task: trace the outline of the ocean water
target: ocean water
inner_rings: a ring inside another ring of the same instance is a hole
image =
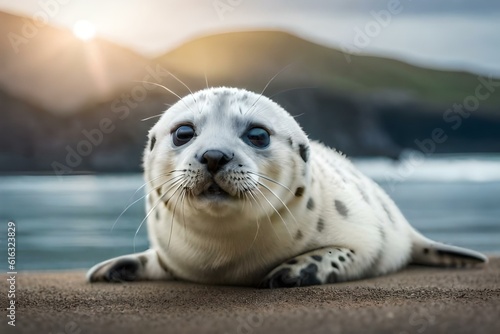
[[[0,176],[0,256],[3,270],[7,272],[7,252],[6,248],[7,222],[13,220],[16,225],[16,264],[18,270],[49,270],[87,268],[100,261],[116,256],[147,249],[147,235],[145,223],[137,233],[138,227],[145,216],[143,199],[129,207],[117,221],[118,217],[129,203],[143,195],[143,189],[138,189],[143,185],[142,174],[123,175],[97,175],[71,176],[60,179],[54,176]],[[474,156],[461,157],[446,157],[421,161],[407,159],[400,162],[394,162],[384,159],[365,159],[355,160],[357,167],[381,184],[395,201],[413,226],[432,239],[471,248],[491,254],[500,254],[500,159]]]

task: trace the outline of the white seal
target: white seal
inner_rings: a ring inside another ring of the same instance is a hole
[[[176,279],[208,284],[278,287],[303,286],[338,282],[376,276],[396,271],[410,263],[450,266],[464,266],[487,262],[487,258],[480,253],[431,241],[412,228],[395,204],[377,184],[362,174],[341,154],[309,139],[294,119],[280,106],[264,96],[234,88],[210,88],[187,96],[167,110],[150,132],[144,159],[145,179],[147,187],[146,207],[150,249],[144,252],[111,259],[92,267],[87,275],[89,281],[169,280]]]

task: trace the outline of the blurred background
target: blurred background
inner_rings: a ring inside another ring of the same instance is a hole
[[[148,130],[170,105],[189,92],[213,86],[234,86],[264,93],[288,110],[310,136],[350,156],[361,170],[379,182],[395,200],[412,224],[431,238],[491,253],[500,254],[500,36],[500,3],[490,0],[469,1],[393,0],[312,1],[282,0],[115,1],[38,0],[0,1],[0,218],[4,227],[9,219],[17,223],[18,268],[28,270],[84,268],[107,258],[147,248],[145,228],[137,230],[145,215],[142,198],[141,156]],[[1,248],[6,250],[6,226],[0,236]],[[149,82],[167,86],[172,93]]]

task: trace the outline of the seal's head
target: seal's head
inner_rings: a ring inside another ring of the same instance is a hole
[[[180,220],[197,221],[210,218],[237,218],[252,217],[252,224],[258,218],[277,212],[304,187],[308,177],[308,163],[309,146],[307,137],[295,120],[281,107],[266,97],[237,88],[210,88],[184,97],[165,112],[149,133],[149,142],[144,155],[145,176],[156,202],[150,205],[163,205]]]

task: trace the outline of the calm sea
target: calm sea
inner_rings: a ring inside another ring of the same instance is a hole
[[[112,229],[113,224],[129,203],[143,194],[142,188],[134,195],[143,182],[141,175],[100,175],[96,176],[73,176],[60,179],[53,176],[0,176],[0,226],[1,268],[7,269],[6,237],[8,220],[13,220],[16,224],[17,270],[42,270],[88,268],[99,261],[134,251],[134,237],[136,252],[147,248],[147,236],[145,223],[136,235],[137,228],[145,215],[143,199],[128,208]],[[405,161],[397,163],[382,159],[357,160],[356,163],[361,170],[372,177],[386,189],[412,224],[426,235],[433,239],[490,253],[500,254],[500,158],[469,157],[448,157],[423,161]]]

